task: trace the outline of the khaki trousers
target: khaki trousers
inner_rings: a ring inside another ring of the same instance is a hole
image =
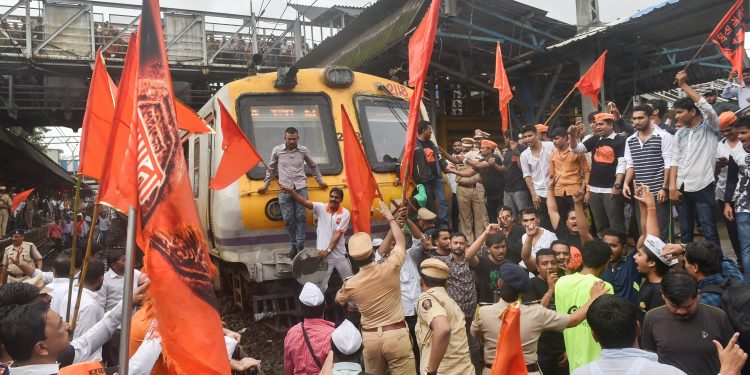
[[[0,209],[0,238],[5,236],[6,234],[7,225],[9,218],[9,212],[8,210],[3,208],[4,209]]]
[[[459,185],[456,193],[458,202],[460,219],[460,231],[467,236],[467,243],[472,243],[485,229],[489,223],[485,204],[484,203],[484,189],[481,184],[477,184],[475,188],[464,187]]]
[[[415,371],[415,361],[412,346],[411,339],[408,328],[403,328],[388,331],[366,332],[362,332],[364,349],[363,352],[366,372],[375,375],[386,375],[389,369],[391,375],[413,375]]]

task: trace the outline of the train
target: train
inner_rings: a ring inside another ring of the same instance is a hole
[[[353,71],[347,67],[331,66],[324,69],[310,69],[280,68],[278,72],[256,74],[224,85],[198,112],[214,129],[213,134],[184,134],[182,140],[196,204],[213,259],[224,283],[232,283],[235,290],[235,300],[239,305],[247,294],[242,288],[273,284],[278,281],[292,279],[289,236],[284,228],[278,200],[279,186],[273,181],[265,195],[256,192],[263,184],[265,169],[262,163],[222,191],[209,189],[210,179],[216,171],[223,152],[219,101],[224,105],[263,159],[268,161],[273,147],[283,143],[284,130],[291,125],[299,130],[300,143],[309,149],[329,188],[338,187],[345,192],[344,207],[351,208],[343,158],[341,106],[345,107],[357,132],[385,202],[395,209],[401,202],[402,188],[398,181],[398,170],[403,151],[411,89],[385,78]],[[307,167],[309,200],[327,202],[328,192],[318,186]],[[373,223],[373,236],[383,235],[388,227],[375,206],[380,204],[376,197],[371,212]],[[315,228],[309,211],[305,248],[315,248]],[[422,118],[428,119],[424,104],[419,104]]]

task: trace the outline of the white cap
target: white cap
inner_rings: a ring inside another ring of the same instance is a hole
[[[375,247],[380,246],[383,242],[383,240],[379,238],[376,238],[372,240],[372,244],[374,248]]]
[[[322,293],[318,287],[314,284],[307,282],[304,286],[299,296],[300,302],[307,306],[318,306],[323,303],[324,297]]]
[[[362,344],[362,337],[360,333],[350,321],[344,320],[338,328],[336,328],[331,337],[333,342],[338,350],[345,355],[350,355],[359,350]]]

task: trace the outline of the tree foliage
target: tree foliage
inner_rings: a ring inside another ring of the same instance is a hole
[[[27,141],[41,152],[46,152],[47,148],[44,141],[44,134],[50,130],[45,127],[36,127],[30,132],[20,127],[8,127],[9,132]]]

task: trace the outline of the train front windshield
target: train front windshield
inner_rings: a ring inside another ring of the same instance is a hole
[[[324,96],[312,94],[308,95],[291,94],[293,95],[244,95],[239,100],[240,116],[240,126],[263,158],[268,161],[273,147],[283,143],[284,130],[288,127],[294,127],[298,130],[300,139],[299,144],[307,147],[310,151],[313,159],[321,169],[322,174],[329,175],[341,173],[342,163],[329,102]],[[265,173],[262,164],[251,171],[250,177],[254,179],[262,179]]]
[[[396,172],[403,151],[409,107],[409,103],[401,99],[366,96],[360,96],[356,100],[358,111],[358,118],[368,160],[375,172]]]

